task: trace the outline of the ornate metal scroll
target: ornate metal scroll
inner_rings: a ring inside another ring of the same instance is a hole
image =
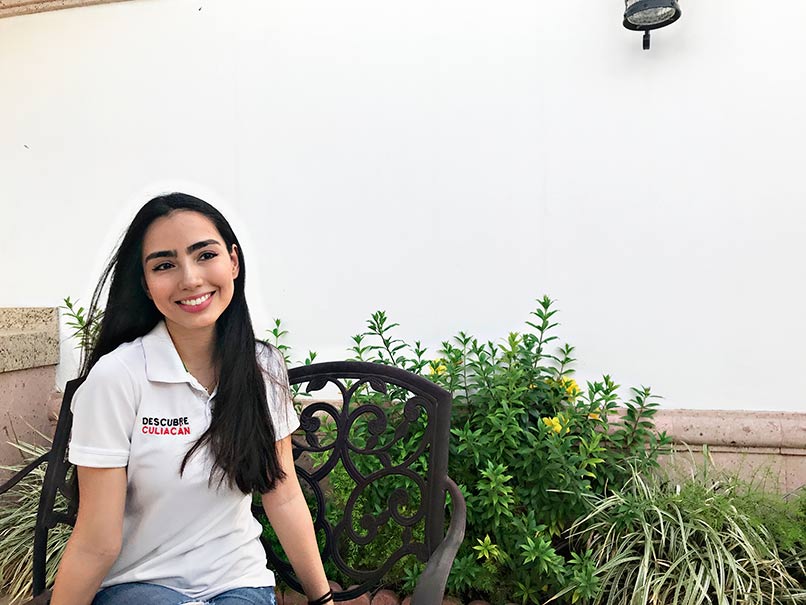
[[[444,513],[450,395],[425,379],[393,367],[361,362],[335,362],[301,367],[289,371],[291,383],[302,385],[302,391],[312,394],[328,389],[341,397],[333,399],[314,397],[301,413],[301,427],[293,440],[298,477],[309,495],[315,529],[323,540],[322,557],[331,561],[344,574],[354,579],[356,587],[343,593],[343,598],[352,598],[372,587],[403,557],[410,555],[425,563],[444,534]],[[352,568],[344,555],[348,548],[368,547],[377,540],[383,541],[390,554],[383,560],[374,561],[369,568]],[[270,564],[293,587],[300,588],[290,566],[265,541]],[[337,495],[331,487],[337,481],[341,492]],[[345,492],[344,484],[353,486]]]

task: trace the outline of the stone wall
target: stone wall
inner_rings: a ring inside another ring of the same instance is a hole
[[[656,416],[657,430],[665,430],[678,445],[675,460],[685,468],[691,469],[703,463],[703,452],[706,445],[712,461],[716,467],[735,472],[746,479],[762,482],[770,489],[788,493],[806,485],[806,413],[782,412],[760,412],[736,410],[713,411],[709,410],[659,410]]]
[[[59,359],[58,309],[54,308],[0,308],[0,465],[16,464],[22,460],[21,453],[11,444],[18,441],[33,443],[47,443],[42,434],[50,437],[53,429],[48,415],[49,403],[54,396],[57,366]],[[10,475],[9,471],[0,470],[0,481]]]

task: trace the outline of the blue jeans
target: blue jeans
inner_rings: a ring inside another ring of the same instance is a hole
[[[276,605],[274,587],[244,588],[238,588],[224,592],[206,601],[201,601],[194,599],[172,589],[155,584],[143,583],[126,583],[108,587],[98,592],[91,605],[181,605],[197,603],[202,603],[212,605]]]

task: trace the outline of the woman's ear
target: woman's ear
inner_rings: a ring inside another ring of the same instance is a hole
[[[230,254],[230,258],[232,266],[232,276],[235,280],[239,275],[240,268],[239,263],[238,250],[236,244],[232,244],[232,248]]]

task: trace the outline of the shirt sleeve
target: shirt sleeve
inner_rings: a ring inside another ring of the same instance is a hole
[[[106,355],[94,365],[83,384],[75,392],[71,405],[73,423],[68,458],[70,462],[76,465],[99,468],[112,468],[125,467],[128,463],[132,433],[136,415],[136,395],[133,381],[127,369],[119,359]]]
[[[292,394],[290,389],[286,364],[281,352],[277,348],[260,343],[258,356],[261,368],[264,372],[264,378],[268,403],[276,440],[281,440],[295,431],[301,425],[294,407]]]

